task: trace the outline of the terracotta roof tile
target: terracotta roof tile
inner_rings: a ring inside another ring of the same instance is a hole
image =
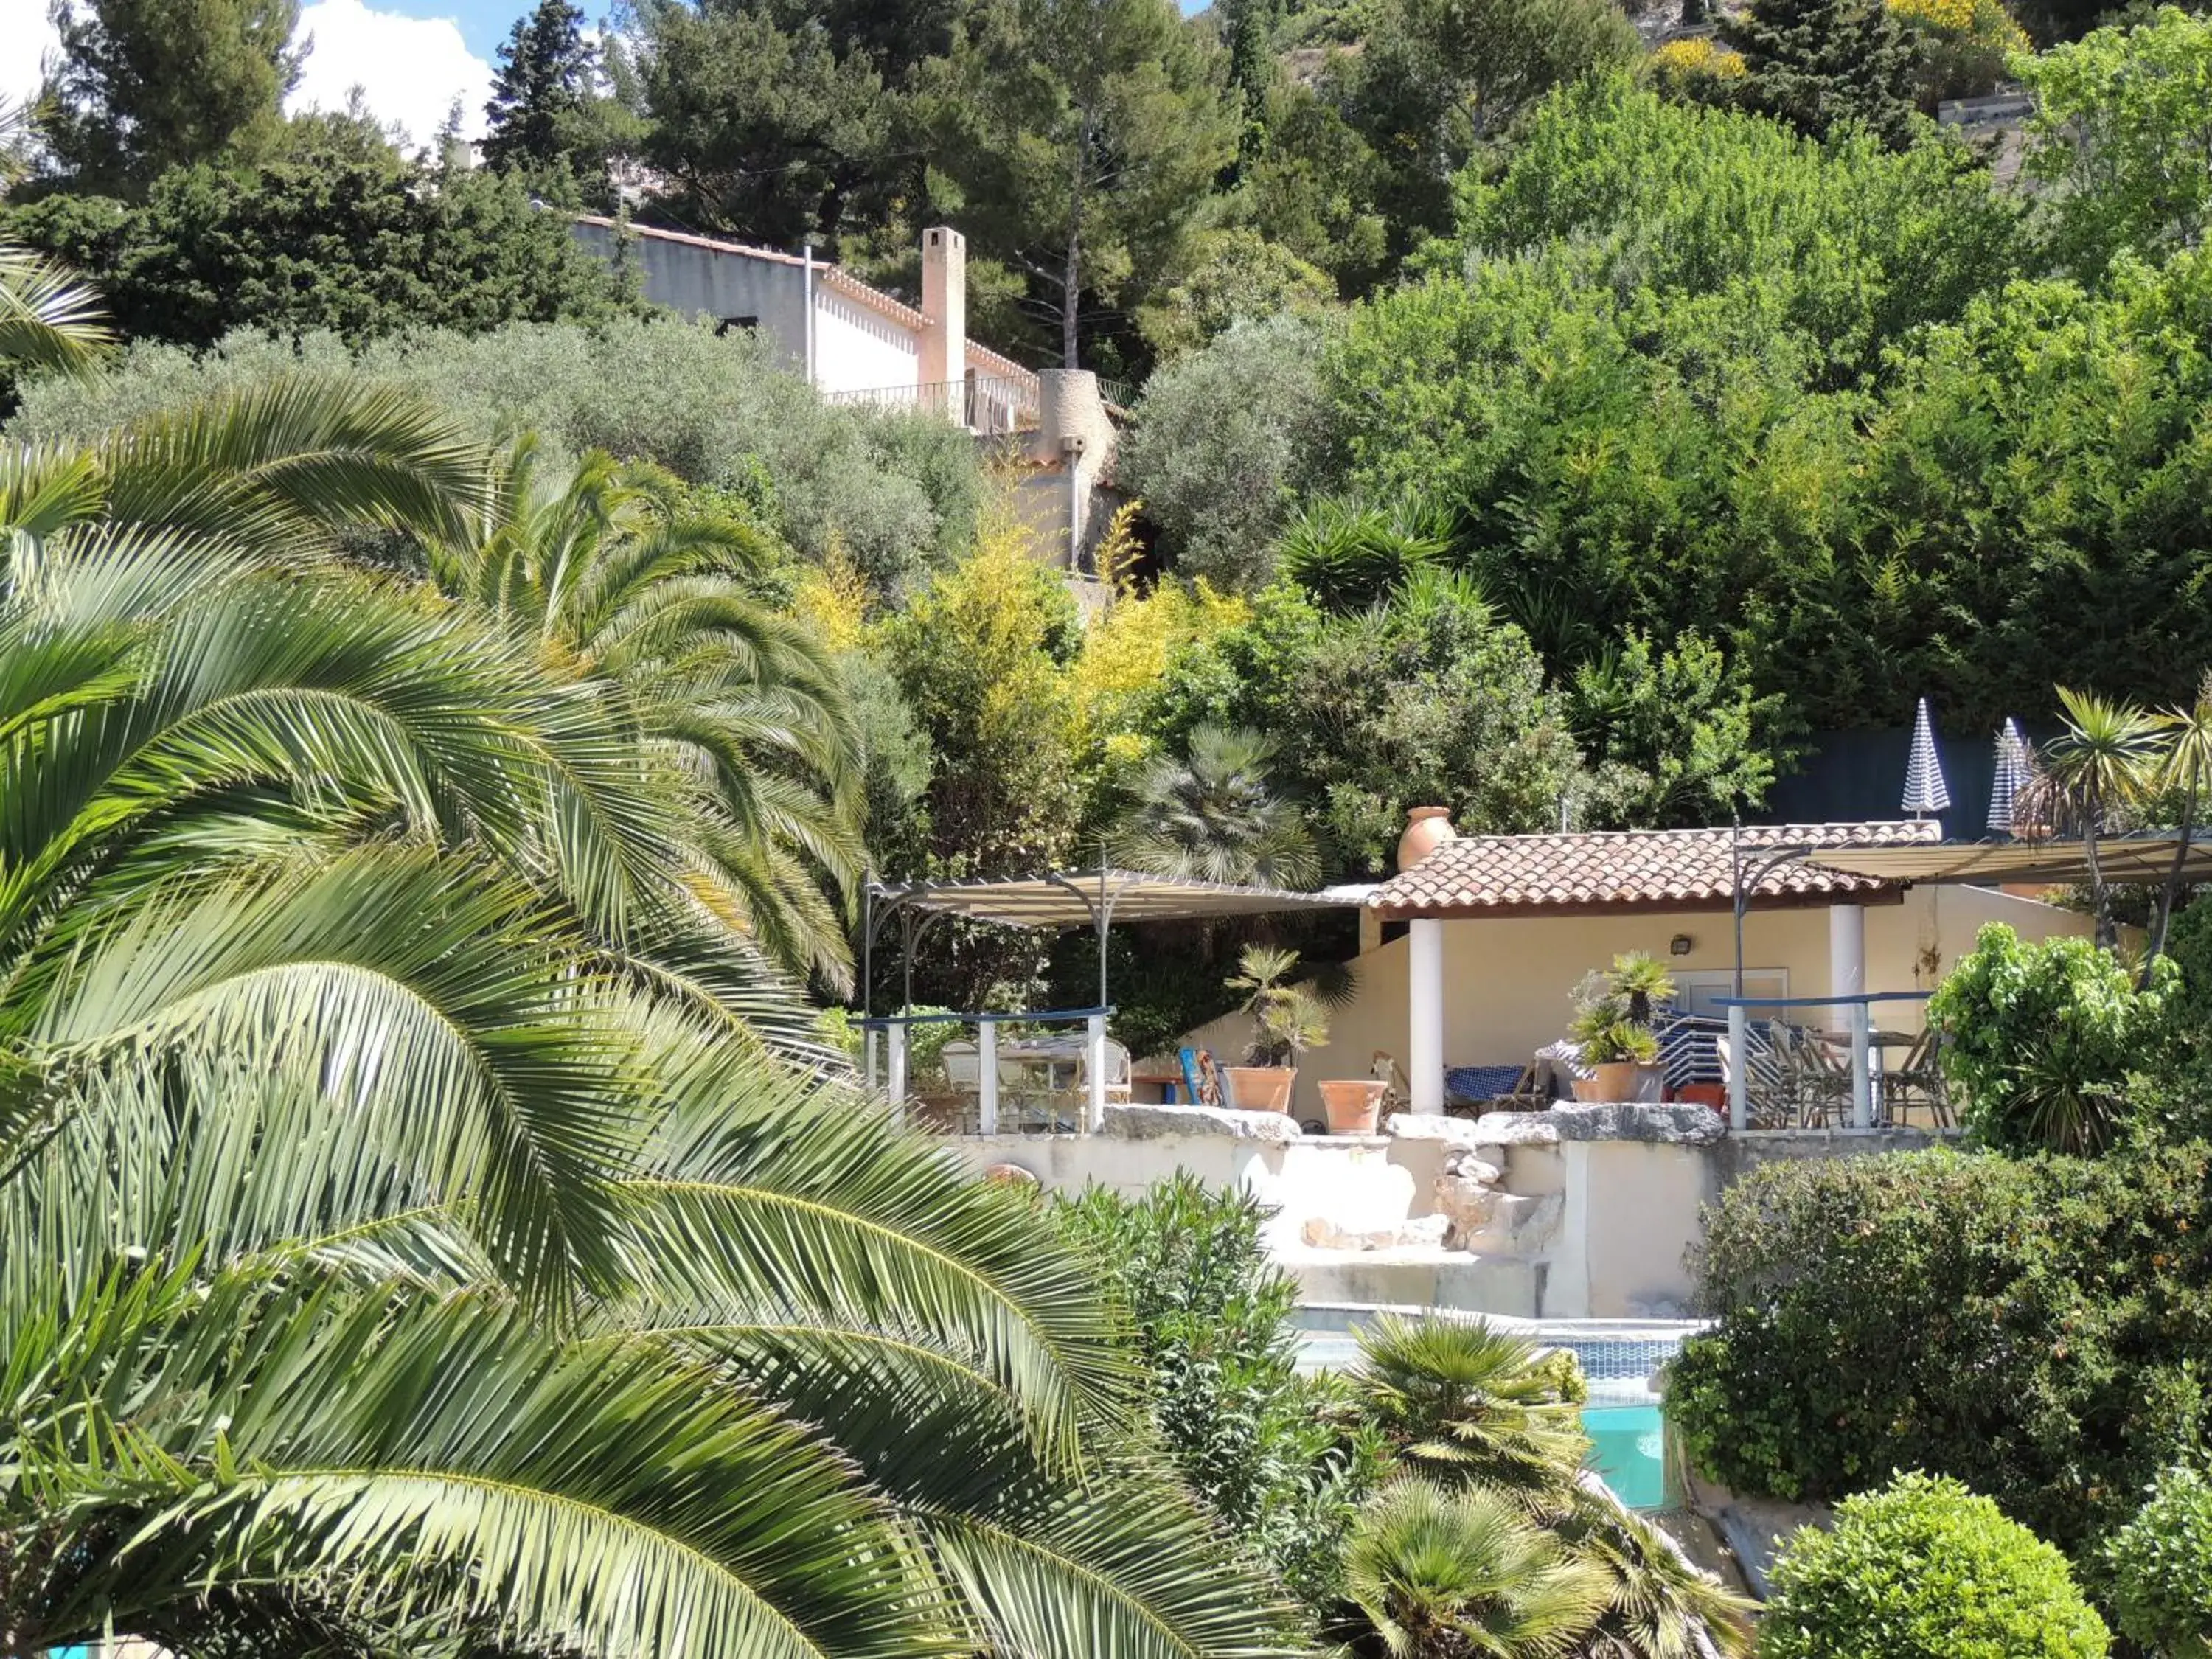
[[[1465,837],[1441,842],[1421,863],[1380,884],[1364,902],[1397,919],[1424,915],[1471,915],[1729,905],[1734,892],[1730,829],[1710,829]],[[1932,843],[1941,839],[1941,825],[1931,820],[1743,827],[1740,844],[1747,854],[1797,846],[1832,848]],[[1754,899],[1818,899],[1892,892],[1893,883],[1796,862],[1784,864],[1758,879]]]

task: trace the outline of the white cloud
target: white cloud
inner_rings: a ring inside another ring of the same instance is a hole
[[[460,100],[463,136],[480,137],[491,78],[490,65],[468,51],[457,22],[449,18],[416,19],[374,9],[358,0],[316,0],[302,8],[297,40],[312,36],[313,45],[288,109],[343,110],[354,87],[361,87],[369,109],[380,121],[399,124],[417,145],[432,139],[457,97]],[[31,0],[0,0],[0,8],[27,4]]]
[[[27,100],[36,94],[42,82],[42,58],[54,47],[58,40],[49,20],[47,0],[0,0],[0,97],[15,101]]]

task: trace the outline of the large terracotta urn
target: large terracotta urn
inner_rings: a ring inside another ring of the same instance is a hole
[[[1229,1085],[1231,1103],[1236,1109],[1288,1114],[1296,1073],[1291,1068],[1267,1066],[1227,1066],[1220,1068]]]
[[[1324,1079],[1318,1084],[1326,1114],[1328,1133],[1332,1135],[1371,1135],[1376,1132],[1379,1111],[1388,1085],[1379,1079]]]
[[[1397,869],[1401,872],[1415,867],[1443,842],[1456,837],[1449,816],[1450,808],[1439,805],[1416,806],[1409,811],[1407,826],[1401,835],[1397,848]]]

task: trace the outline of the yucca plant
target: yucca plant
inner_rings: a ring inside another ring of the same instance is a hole
[[[2047,748],[2040,769],[2024,793],[2015,812],[2024,820],[2076,830],[2083,839],[2099,945],[2109,949],[2118,942],[2111,891],[2099,857],[2100,837],[2115,829],[2157,777],[2161,723],[2158,717],[2132,705],[2061,687],[2057,693],[2064,714],[2065,732]]]

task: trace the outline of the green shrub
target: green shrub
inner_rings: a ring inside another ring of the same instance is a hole
[[[1837,1499],[1902,1467],[1957,1477],[2086,1562],[2088,1546],[2123,1523],[2154,1474],[2194,1439],[2205,1407],[2199,1357],[2212,1347],[2212,1249],[2207,1248],[2208,1152],[2199,1145],[2085,1160],[2048,1157],[2014,1160],[1945,1152],[1769,1166],[1735,1184],[1711,1212],[1698,1266],[1703,1310],[1718,1317],[1715,1330],[1685,1345],[1669,1389],[1670,1413],[1698,1464],[1731,1487],[1776,1496]]]
[[[2109,1633],[2076,1587],[2062,1553],[1957,1482],[1916,1474],[1900,1474],[1887,1487],[1854,1497],[1839,1504],[1832,1533],[1808,1528],[1796,1534],[1778,1562],[1759,1649],[1763,1659],[2095,1659],[2108,1650]]]
[[[1964,1122],[1981,1142],[2002,1151],[2099,1152],[2110,1145],[2127,1119],[2130,1073],[2160,1071],[2169,1040],[2167,1000],[2180,975],[2169,957],[2154,963],[2149,988],[2139,992],[2128,966],[2085,938],[2057,938],[2027,945],[2008,925],[1991,923],[1980,929],[1975,946],[1938,988],[1928,1016],[1943,1032],[1945,1074],[1965,1095]]]
[[[2134,1518],[2115,1535],[2106,1553],[2112,1601],[2120,1631],[2133,1640],[2179,1659],[2203,1659],[2212,1653],[2212,1480],[2196,1465],[2179,1465],[2161,1474]]]
[[[1310,1607],[1325,1608],[1340,1591],[1345,1539],[1381,1464],[1380,1439],[1358,1422],[1342,1384],[1329,1377],[1300,1378],[1295,1366],[1296,1281],[1270,1265],[1259,1233],[1267,1210],[1247,1194],[1210,1191],[1188,1175],[1178,1175],[1133,1201],[1099,1187],[1054,1207],[1066,1235],[1094,1260],[1130,1312],[1152,1415],[1186,1483],[1226,1525],[1256,1544]]]

